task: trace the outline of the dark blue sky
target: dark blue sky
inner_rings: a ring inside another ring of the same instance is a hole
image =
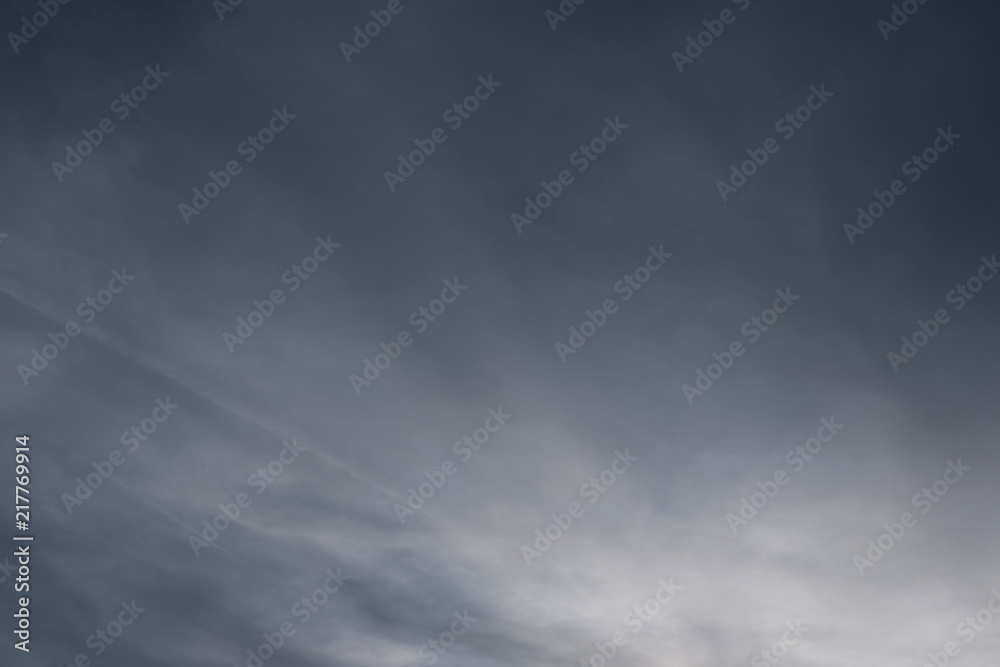
[[[635,3],[583,2],[553,30],[546,16],[559,2],[245,2],[220,15],[217,2],[63,4],[35,33],[23,26],[38,2],[8,2],[1,20],[7,39],[0,60],[4,98],[0,302],[3,330],[2,435],[32,434],[33,651],[15,651],[5,625],[4,664],[70,665],[80,653],[98,665],[247,665],[268,635],[284,637],[266,666],[545,665],[579,665],[623,633],[609,664],[737,667],[787,649],[785,664],[919,666],[953,640],[966,667],[996,664],[1000,622],[971,633],[958,624],[987,605],[996,580],[997,367],[997,169],[995,5],[928,1],[885,40],[877,22],[891,19],[892,3]],[[134,600],[144,610],[113,644],[91,639]],[[379,17],[385,24],[347,60],[342,45]],[[12,496],[13,461],[1,467],[0,495]],[[861,235],[844,226],[885,208]],[[908,512],[913,521],[900,538],[884,534]],[[5,609],[15,607],[11,579],[0,582]]]

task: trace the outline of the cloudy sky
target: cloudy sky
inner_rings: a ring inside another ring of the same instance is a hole
[[[0,247],[2,498],[14,497],[14,436],[31,435],[31,653],[14,649],[14,507],[3,508],[3,665],[394,667],[416,666],[921,667],[932,658],[968,667],[995,666],[1000,650],[997,493],[998,307],[996,5],[910,1],[895,12],[891,3],[640,2],[284,2],[59,3],[5,2]]]

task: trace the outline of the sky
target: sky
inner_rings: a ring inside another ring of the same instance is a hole
[[[29,434],[30,527],[18,530],[7,504],[0,557],[4,665],[464,667],[994,666],[1000,651],[997,492],[998,306],[996,5],[980,2],[700,3],[350,1],[103,3],[16,0],[3,5],[0,257],[0,435],[5,441],[0,497],[15,496],[15,436]],[[17,583],[16,535],[32,535],[28,581]],[[14,635],[15,614],[29,594],[30,643]]]

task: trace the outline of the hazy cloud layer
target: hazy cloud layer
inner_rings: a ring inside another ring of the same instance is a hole
[[[889,3],[605,3],[257,2],[89,3],[68,2],[32,33],[38,2],[8,2],[5,13],[3,161],[0,292],[3,323],[2,438],[32,435],[32,653],[16,651],[5,611],[3,665],[71,665],[79,653],[97,665],[238,665],[299,666],[513,665],[730,667],[772,665],[920,667],[955,641],[951,662],[991,667],[1000,653],[1000,623],[988,603],[1000,613],[997,504],[997,257],[996,6],[986,3],[903,2],[911,15]],[[144,609],[113,643],[98,638],[131,602]],[[0,570],[5,610],[15,610],[14,576]],[[366,45],[354,29],[391,18]],[[0,494],[13,496],[13,458],[7,457]]]

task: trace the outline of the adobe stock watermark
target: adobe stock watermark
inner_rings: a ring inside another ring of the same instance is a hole
[[[448,478],[457,472],[458,466],[450,459],[445,459],[437,469],[424,472],[425,481],[420,483],[416,488],[410,487],[405,506],[399,503],[394,503],[393,508],[400,523],[404,524],[407,516],[415,515],[445,484]],[[489,442],[493,434],[497,433],[512,417],[504,412],[502,407],[487,409],[487,416],[481,427],[474,429],[471,434],[465,435],[453,444],[452,451],[457,456],[461,456],[463,463],[468,462],[474,454]]]
[[[81,165],[84,159],[93,153],[96,147],[102,144],[106,136],[115,131],[116,127],[111,117],[105,117],[99,121],[95,129],[81,131],[83,139],[74,146],[66,145],[65,164],[54,160],[51,165],[58,182],[63,182],[65,176]],[[149,93],[156,89],[170,73],[160,71],[160,65],[146,66],[146,74],[136,86],[115,98],[108,109],[121,121],[126,120],[133,110],[137,109],[139,104],[146,100]]]
[[[225,20],[227,14],[235,11],[238,6],[242,5],[244,0],[213,0],[212,5],[216,12],[220,22]]]
[[[866,206],[859,206],[857,210],[858,216],[855,224],[844,223],[843,228],[850,244],[854,244],[855,238],[864,234],[892,207],[897,199],[907,192],[907,187],[901,179],[893,180],[886,191],[874,190],[873,195],[875,200]],[[940,156],[951,149],[962,135],[954,133],[951,126],[946,129],[939,127],[935,138],[932,143],[919,154],[915,154],[901,166],[903,174],[909,177],[910,183],[915,182],[936,163]]]
[[[890,550],[898,543],[908,530],[916,525],[918,517],[910,512],[904,512],[897,523],[883,523],[885,531],[874,540],[868,540],[868,549],[864,555],[855,555],[852,561],[859,575],[864,576],[866,569],[871,568]],[[953,486],[959,482],[973,468],[962,465],[960,458],[955,461],[949,461],[942,477],[923,489],[912,497],[911,504],[920,511],[921,515],[927,514],[936,504],[940,502]]]
[[[557,175],[556,179],[550,182],[541,181],[542,191],[533,197],[525,197],[526,204],[523,214],[513,213],[510,217],[516,231],[520,235],[524,226],[530,225],[540,217],[543,211],[551,206],[562,194],[565,188],[576,182],[570,170],[562,170]],[[578,173],[583,173],[605,152],[610,144],[615,142],[629,126],[620,121],[620,116],[616,116],[613,122],[609,116],[604,119],[605,126],[601,130],[599,135],[586,144],[581,144],[578,149],[570,154],[569,159],[570,164],[576,167]]]
[[[968,616],[956,626],[955,633],[964,639],[966,646],[979,636],[1000,612],[1000,592],[996,587],[991,590],[992,595],[987,602],[985,606],[977,611],[974,616]],[[956,641],[949,641],[943,646],[941,651],[931,651],[926,653],[928,660],[922,667],[947,667],[953,658],[960,654],[962,649]]]
[[[562,363],[566,363],[568,355],[574,354],[607,323],[609,317],[618,312],[619,307],[613,298],[607,298],[596,311],[585,310],[585,319],[577,326],[569,327],[568,344],[561,341],[555,342],[555,350]],[[613,285],[614,293],[623,295],[621,300],[626,303],[650,280],[653,274],[665,265],[667,259],[671,258],[674,254],[664,252],[662,244],[658,249],[650,245],[648,256],[644,262],[624,276]]]
[[[41,29],[48,25],[49,21],[59,13],[61,7],[69,4],[70,0],[39,0],[37,4],[41,11],[37,11],[30,16],[23,16],[21,20],[21,29],[17,32],[8,32],[7,36],[15,54],[18,54],[21,47],[38,34]]]
[[[758,491],[740,499],[739,516],[731,512],[726,514],[725,518],[734,535],[736,535],[740,527],[748,525],[749,521],[756,517],[778,493],[781,488],[790,482],[790,474],[781,467],[773,473],[771,480],[757,482]],[[809,438],[804,445],[798,445],[787,453],[784,460],[788,465],[792,466],[792,473],[800,472],[807,463],[820,453],[824,444],[830,443],[844,426],[837,423],[834,415],[828,419],[822,418],[815,437]]]
[[[0,563],[0,584],[4,583],[12,576],[17,573],[18,568],[10,563],[9,557],[5,556],[2,563]]]
[[[566,21],[569,17],[575,13],[577,7],[584,4],[587,0],[561,0],[557,7],[558,11],[546,10],[544,15],[548,22],[552,31],[556,31],[559,24]]]
[[[928,320],[916,320],[917,328],[910,337],[902,336],[899,351],[892,350],[887,353],[887,359],[894,372],[898,373],[901,366],[909,363],[939,332],[940,328],[951,321],[951,316],[946,308],[938,308]],[[983,288],[986,282],[991,281],[1000,271],[995,253],[991,258],[982,257],[980,266],[975,274],[963,282],[958,284],[945,295],[946,302],[953,305],[954,312],[962,310]]]
[[[203,527],[200,535],[191,534],[188,541],[196,557],[200,555],[200,550],[208,548],[227,528],[239,518],[241,512],[252,504],[253,499],[247,492],[238,492],[232,503],[219,503],[220,513],[212,517],[211,524],[208,519],[202,522]],[[308,449],[297,444],[297,440],[293,438],[290,444],[287,440],[282,442],[282,448],[276,458],[249,475],[246,483],[248,487],[255,489],[257,495],[261,494],[281,476],[291,464],[295,463],[300,455]]]
[[[438,145],[442,144],[449,138],[444,129],[438,127],[431,131],[429,138],[423,139],[417,138],[412,143],[417,147],[407,155],[400,153],[395,171],[384,170],[384,177],[390,192],[395,192],[398,186],[406,181],[436,150]],[[442,119],[454,131],[460,128],[465,120],[471,119],[471,114],[479,109],[481,103],[489,99],[503,83],[492,80],[494,75],[490,74],[485,77],[479,76],[477,85],[472,94],[448,107],[442,114]]]
[[[522,544],[521,551],[527,566],[531,567],[533,559],[537,559],[550,549],[553,543],[561,538],[584,513],[585,507],[577,502],[571,502],[566,512],[550,514],[554,521],[544,528],[544,534],[541,529],[535,530],[534,550],[528,544]],[[638,459],[630,454],[627,448],[624,453],[616,449],[616,457],[608,468],[601,472],[596,478],[592,478],[582,485],[579,492],[581,497],[586,499],[591,506],[613,485],[623,476]]]
[[[279,287],[270,292],[269,298],[265,298],[261,301],[253,300],[253,308],[246,317],[240,316],[236,318],[235,334],[227,331],[222,334],[222,339],[230,354],[234,353],[237,346],[246,342],[264,322],[275,314],[277,308],[286,302],[287,297]],[[341,245],[332,242],[330,234],[326,238],[316,237],[317,244],[309,254],[281,274],[281,283],[290,286],[289,292],[296,292]]]
[[[672,576],[667,582],[660,578],[657,582],[659,586],[654,595],[639,605],[635,605],[624,617],[622,623],[630,628],[633,636],[638,634],[652,618],[659,614],[662,608],[672,600],[683,587],[674,583]],[[628,644],[629,637],[624,631],[616,631],[608,641],[600,641],[593,643],[597,650],[585,658],[579,658],[580,667],[603,667],[618,654],[618,650]]]
[[[764,140],[762,148],[747,149],[746,153],[750,158],[737,165],[731,164],[728,181],[719,180],[715,183],[723,203],[747,184],[749,178],[755,175],[781,147],[779,140],[770,137]],[[778,119],[774,125],[775,131],[780,133],[786,142],[812,118],[814,112],[820,110],[835,93],[826,90],[824,83],[818,88],[814,85],[810,87],[811,93],[802,105]]]
[[[890,37],[893,33],[898,32],[902,26],[906,24],[911,16],[915,15],[922,5],[926,4],[927,0],[903,0],[902,4],[892,4],[889,20],[879,19],[876,25],[880,31],[885,42],[888,42]]]
[[[309,621],[315,613],[320,611],[351,577],[342,573],[338,566],[335,573],[330,568],[325,571],[327,577],[321,585],[295,603],[289,611],[290,615],[297,618],[300,626]],[[260,667],[277,653],[297,631],[291,621],[283,621],[275,631],[262,633],[263,642],[256,647],[246,649],[246,659],[242,665],[234,662],[234,667]]]
[[[706,370],[696,369],[695,387],[684,383],[681,388],[689,406],[694,404],[694,399],[703,395],[734,365],[735,359],[747,352],[742,340],[736,339],[721,353],[713,353],[714,362],[708,364]],[[770,308],[763,310],[759,316],[752,317],[741,326],[740,331],[748,339],[748,345],[754,343],[778,321],[780,315],[784,314],[801,296],[790,293],[792,288],[788,287],[783,290],[779,289],[775,290],[777,297]]]
[[[70,340],[80,334],[82,330],[75,320],[70,319],[60,332],[48,333],[49,343],[42,344],[40,353],[37,347],[31,350],[30,367],[20,363],[16,368],[24,386],[28,386],[30,379],[36,377],[50,365],[68,345]],[[107,289],[100,289],[95,296],[88,297],[78,304],[75,311],[83,320],[86,325],[92,323],[98,314],[110,305],[116,295],[122,293],[135,277],[127,273],[125,266],[120,270],[112,270]]]
[[[751,658],[750,663],[751,667],[766,667],[777,664],[788,652],[789,648],[797,644],[809,630],[800,620],[785,622],[787,629],[780,639],[775,641],[771,646],[762,650]]]
[[[356,395],[360,396],[362,389],[369,387],[401,356],[403,348],[409,347],[415,338],[404,328],[389,343],[381,342],[380,347],[383,351],[374,355],[374,362],[368,358],[364,358],[362,376],[353,373],[349,378]],[[415,335],[421,334],[446,311],[448,305],[453,304],[468,287],[459,283],[459,277],[445,281],[439,298],[432,299],[427,306],[422,306],[412,313],[407,322],[415,329]]]
[[[672,54],[672,59],[682,75],[685,66],[690,65],[703,54],[705,49],[709,48],[723,33],[727,25],[731,25],[735,22],[737,15],[730,9],[726,8],[721,11],[718,19],[703,20],[702,25],[707,29],[687,38],[687,44],[684,54],[676,51]],[[738,5],[741,11],[745,11],[751,4],[751,0],[731,0],[732,3]]]
[[[88,474],[83,478],[76,478],[77,485],[71,494],[63,493],[61,497],[68,515],[72,514],[75,506],[81,506],[106,480],[110,478],[117,468],[123,465],[126,459],[122,451],[115,449],[110,452],[106,460],[90,462],[95,471]],[[150,416],[143,419],[121,434],[120,443],[128,448],[127,453],[135,452],[139,446],[151,437],[158,429],[180,406],[172,402],[169,395],[165,399],[157,398]]]
[[[352,61],[352,57],[360,55],[363,50],[371,44],[371,40],[378,36],[392,22],[393,16],[399,15],[406,8],[400,0],[390,0],[386,9],[369,11],[374,20],[364,23],[364,30],[360,24],[354,27],[354,37],[351,43],[343,41],[338,45],[349,65]],[[408,5],[411,0],[406,0]]]
[[[209,180],[201,187],[192,187],[193,197],[190,204],[182,202],[178,206],[179,213],[186,224],[190,224],[191,218],[200,215],[230,184],[233,178],[242,172],[243,167],[237,159],[228,160],[223,169],[217,172],[210,170],[208,174]],[[284,131],[297,116],[288,112],[286,106],[279,111],[275,106],[272,110],[272,115],[267,124],[255,133],[250,135],[236,147],[236,153],[244,159],[244,164],[249,164],[259,156],[274,140],[277,135]]]
[[[453,646],[459,638],[465,634],[478,619],[470,615],[467,609],[460,614],[456,611],[451,615],[456,619],[449,624],[449,629],[442,632],[435,638],[430,639],[422,645],[418,652],[421,662],[417,663],[412,663],[407,667],[421,667],[433,664]]]
[[[132,599],[129,603],[124,601],[120,603],[122,610],[110,621],[103,627],[98,629],[88,637],[85,643],[87,647],[93,650],[93,657],[101,657],[124,633],[126,628],[132,625],[146,609],[137,605],[136,599]],[[74,658],[66,667],[89,667],[91,660],[88,653],[80,652]],[[60,663],[59,667],[64,667]]]

